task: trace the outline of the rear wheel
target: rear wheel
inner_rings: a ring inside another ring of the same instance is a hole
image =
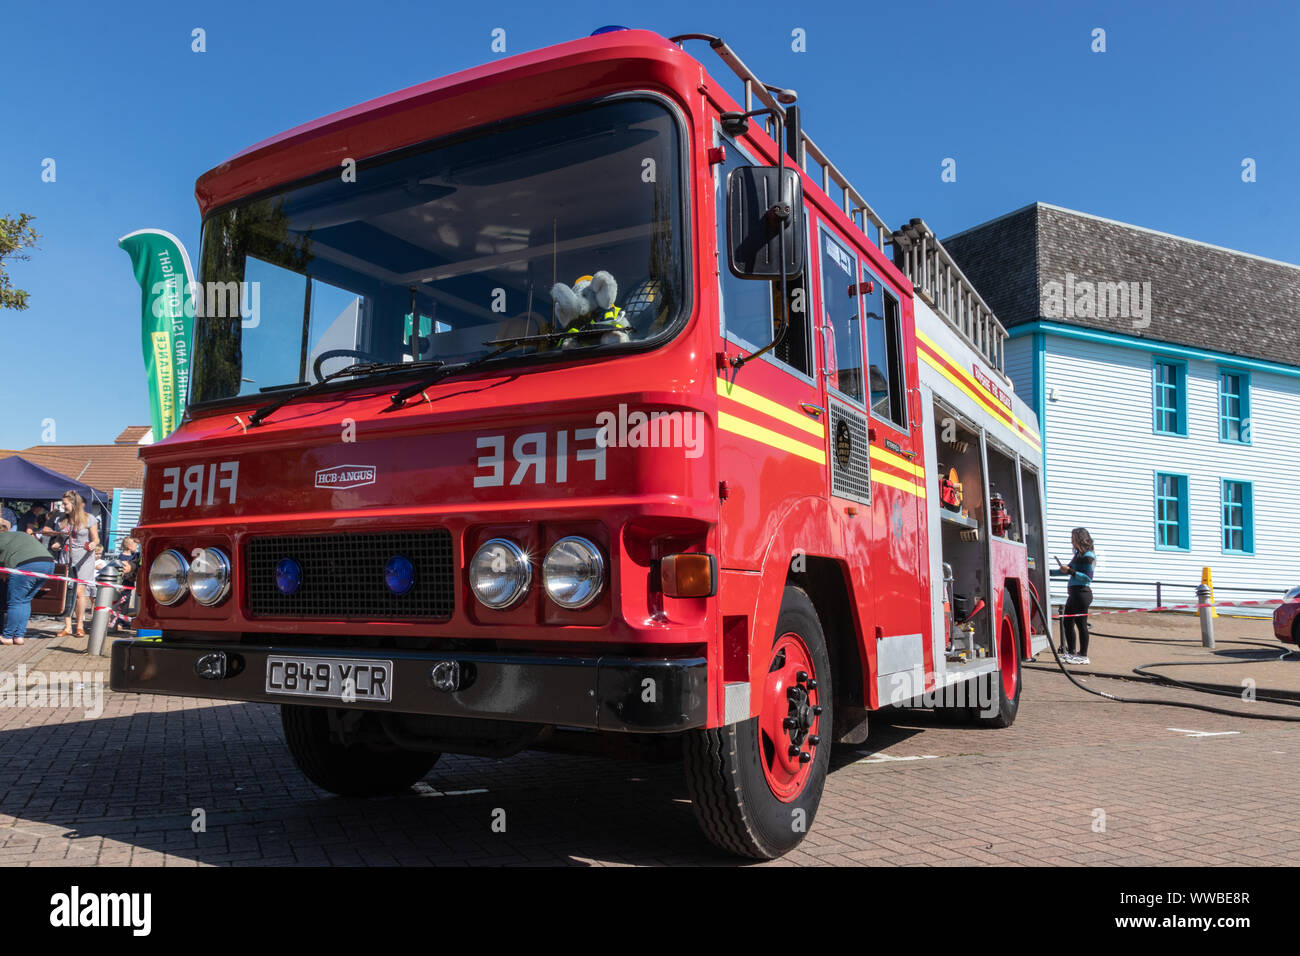
[[[980,724],[991,727],[1002,728],[1011,726],[1016,718],[1021,691],[1021,679],[1020,660],[1022,647],[1018,617],[1009,596],[1003,597],[1003,613],[999,628],[998,649],[999,667],[996,684],[997,711],[989,714],[994,696],[990,694],[989,707],[981,711],[978,719]]]
[[[331,734],[330,711],[325,708],[296,705],[281,705],[281,716],[286,742],[297,766],[308,779],[325,790],[342,796],[367,797],[398,793],[409,788],[424,777],[438,760],[440,753],[381,748],[360,741],[342,742]]]
[[[691,733],[684,742],[686,778],[698,821],[709,839],[725,850],[745,856],[767,859],[778,857],[798,844],[812,825],[828,771],[832,736],[831,717],[833,697],[829,657],[818,616],[806,593],[798,587],[786,587],[763,684],[756,689],[759,714],[746,721]]]

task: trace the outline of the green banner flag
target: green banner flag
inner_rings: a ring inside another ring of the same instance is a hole
[[[121,238],[118,244],[131,257],[135,276],[142,289],[142,348],[148,383],[154,439],[159,441],[175,430],[184,411],[189,382],[193,315],[193,275],[187,251],[176,237],[162,230],[146,229],[133,232]]]

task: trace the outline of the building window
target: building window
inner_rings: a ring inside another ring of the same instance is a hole
[[[1153,395],[1154,417],[1154,431],[1159,434],[1187,436],[1186,405],[1186,363],[1168,359],[1156,359],[1154,363],[1154,391]]]
[[[1188,521],[1188,476],[1168,473],[1155,473],[1155,505],[1156,547],[1160,550],[1188,550],[1190,545]]]
[[[1253,554],[1253,488],[1250,482],[1224,480],[1222,484],[1222,549],[1225,553],[1242,554]]]
[[[1248,372],[1220,370],[1219,377],[1219,437],[1222,442],[1250,444],[1250,380]]]

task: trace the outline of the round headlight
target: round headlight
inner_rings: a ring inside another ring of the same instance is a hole
[[[231,567],[229,559],[222,551],[216,548],[206,548],[194,555],[188,571],[188,584],[191,594],[198,603],[208,607],[215,606],[225,599],[230,590],[231,580]]]
[[[532,570],[528,558],[518,546],[508,539],[495,538],[482,545],[475,554],[469,566],[470,585],[477,599],[491,609],[506,609],[516,604],[526,595],[531,584]]]
[[[552,601],[567,609],[580,609],[588,606],[598,598],[603,587],[605,574],[605,564],[598,547],[583,537],[571,536],[559,540],[547,553],[543,566],[543,579],[545,588]]]
[[[175,550],[168,550],[156,556],[150,564],[148,578],[150,590],[155,600],[166,606],[173,605],[183,598],[187,590],[187,578],[189,570],[189,564],[183,554]]]

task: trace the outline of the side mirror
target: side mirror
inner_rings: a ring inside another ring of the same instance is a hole
[[[797,171],[789,168],[784,169],[784,189],[780,188],[778,167],[742,166],[730,172],[727,183],[727,237],[730,269],[738,277],[748,279],[779,279],[783,271],[787,278],[798,277],[803,271],[803,232],[801,180]],[[780,262],[779,239],[783,230],[785,234],[785,263]]]

